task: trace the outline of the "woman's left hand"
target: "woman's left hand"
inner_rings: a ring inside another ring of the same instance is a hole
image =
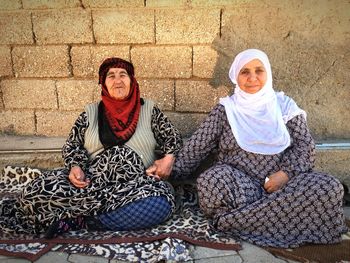
[[[157,160],[146,170],[146,174],[149,176],[155,176],[156,178],[166,180],[169,176],[172,170],[172,167],[175,160],[175,158],[173,154],[167,154],[162,158]]]
[[[264,189],[269,193],[275,192],[276,191],[280,189],[289,181],[289,177],[288,176],[284,171],[281,170],[277,172],[272,174],[268,177],[269,179],[264,185]]]

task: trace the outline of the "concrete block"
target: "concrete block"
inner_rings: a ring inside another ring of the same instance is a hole
[[[212,78],[214,73],[214,70],[218,56],[217,51],[212,48],[209,46],[194,46],[193,49],[193,76],[203,78]]]
[[[198,10],[189,9],[185,10],[156,10],[156,44],[188,44],[211,43],[220,31],[220,9],[210,9],[206,10],[202,9]]]
[[[5,80],[1,82],[4,104],[6,109],[58,109],[55,83],[53,80],[33,80],[29,79],[27,80]]]
[[[183,137],[186,138],[191,136],[194,131],[198,128],[202,121],[206,118],[207,114],[193,113],[185,113],[169,112],[165,112],[166,116],[167,115],[170,120],[180,132]]]
[[[22,7],[21,0],[0,0],[0,10],[10,10],[21,9]]]
[[[350,93],[349,88],[350,76],[342,69],[350,67],[350,60],[348,55],[340,55],[342,51],[334,50],[335,54],[328,54],[324,51],[316,58],[317,50],[307,51],[309,58],[304,57],[316,68],[319,72],[319,77],[313,75],[312,82],[304,76],[307,83],[298,88],[294,86],[293,98],[298,101],[302,108],[308,112],[308,123],[311,131],[316,139],[321,140],[329,138],[334,138],[345,139],[350,138]],[[312,67],[305,64],[304,68],[312,71]],[[306,74],[304,71],[300,75]]]
[[[13,59],[15,75],[21,77],[68,77],[70,74],[69,65],[68,46],[21,46],[19,47],[14,47],[12,52],[13,56]]]
[[[79,0],[68,0],[70,1],[64,0],[54,0],[56,1],[48,0],[22,0],[24,9],[52,9],[71,8],[76,8],[81,6],[81,5]]]
[[[61,136],[68,137],[69,134],[73,125],[81,112],[81,111],[77,112],[73,112],[49,111],[36,111],[37,129],[37,135],[54,136]]]
[[[267,39],[283,39],[288,33],[292,26],[300,22],[298,21],[290,21],[291,17],[287,14],[281,14],[277,8],[263,8],[264,3],[260,2],[254,6],[250,5],[239,5],[233,9],[224,9],[222,13],[222,33],[234,31],[239,35],[240,39],[251,44],[256,43],[262,40],[263,36]],[[259,27],[260,23],[264,23],[264,27]],[[308,19],[305,18],[299,21],[306,21]],[[254,37],[252,37],[252,32],[254,32]]]
[[[49,252],[45,254],[37,260],[36,259],[35,263],[42,263],[51,262],[60,263],[64,263],[71,262],[67,259],[69,258],[69,254],[64,252]]]
[[[71,52],[73,71],[73,76],[86,77],[95,77],[97,83],[98,79],[98,71],[99,67],[102,63],[107,57],[119,57],[126,60],[130,61],[129,49],[130,50],[129,46],[122,45],[122,46],[115,45],[111,46],[92,46],[74,46],[71,48]]]
[[[248,262],[263,263],[267,262],[280,263],[285,263],[285,260],[280,259],[272,255],[272,254],[265,250],[257,246],[255,246],[246,242],[242,242],[242,245],[243,249],[239,251],[239,255],[243,258],[243,262]]]
[[[37,43],[42,44],[51,44],[74,43],[93,43],[91,14],[90,11],[80,10],[76,10],[64,9],[60,10],[38,11],[33,13],[33,24],[34,32],[36,37]]]
[[[135,67],[136,76],[141,77],[168,78],[190,78],[192,75],[192,50],[190,47],[182,46],[155,46],[147,47],[143,46],[139,46],[131,49],[131,59]]]
[[[33,136],[29,136],[7,135],[0,135],[0,153],[13,151],[30,152],[43,152],[41,151],[50,152],[48,151],[57,152],[61,152],[61,149],[66,140],[66,137],[55,137]]]
[[[64,80],[60,81],[57,81],[57,89],[59,105],[60,110],[67,111],[74,110],[78,111],[83,111],[86,104],[93,102],[95,90],[101,90],[98,86],[97,81],[89,80]]]
[[[24,11],[13,11],[7,12],[0,13],[0,44],[32,44],[34,41],[32,31],[31,16],[30,12]]]
[[[4,110],[5,108],[3,101],[3,99],[0,99],[0,111]],[[3,97],[1,89],[1,85],[0,87],[0,98],[4,98]]]
[[[149,7],[199,7],[203,7],[224,6],[235,6],[240,3],[250,2],[250,0],[217,0],[213,1],[203,0],[190,0],[192,1],[184,0],[161,0],[163,1],[155,0],[147,0],[146,2],[146,6]]]
[[[2,258],[0,258],[0,262],[3,263],[30,263],[32,262],[23,258],[6,257],[4,257]]]
[[[283,3],[276,1],[267,3],[260,3],[253,7],[240,6],[234,9],[224,9],[222,15],[221,37],[214,40],[212,44],[213,48],[218,51],[219,57],[215,66],[215,79],[216,85],[228,85],[229,81],[227,77],[228,69],[235,55],[244,49],[254,47],[262,49],[268,54],[272,67],[275,89],[284,92],[295,100],[299,106],[308,113],[308,124],[315,139],[321,140],[334,138],[345,139],[350,137],[350,108],[349,104],[350,96],[346,83],[350,81],[350,76],[342,69],[350,67],[349,52],[349,47],[345,44],[349,38],[348,33],[349,21],[343,10],[349,7],[349,3],[343,3],[338,6],[329,14],[331,4],[326,1],[314,8],[310,8],[311,4],[306,2],[301,5]],[[262,8],[262,5],[270,5],[269,8]]]
[[[101,89],[100,85],[97,89],[93,90],[93,101],[97,101],[96,102],[101,100]]]
[[[126,10],[115,10],[111,11],[101,10],[92,10],[94,35],[97,43],[117,43],[121,44],[130,43],[154,43],[155,36],[154,29],[154,11],[152,10],[142,9]]]
[[[178,80],[175,84],[176,84],[176,111],[202,112],[208,112],[219,102],[219,98],[227,96],[230,92],[230,88],[223,86],[217,88],[213,88],[207,81]]]
[[[139,83],[141,94],[142,97],[150,99],[154,101],[160,109],[165,110],[173,110],[174,108],[174,81],[166,80],[142,80],[137,82],[139,82]]]
[[[217,257],[204,258],[195,260],[196,263],[243,263],[242,259],[237,255],[233,256]]]
[[[78,262],[95,263],[108,263],[109,261],[109,259],[108,258],[100,257],[94,257],[86,255],[72,254],[70,254],[68,260],[70,262]]]
[[[144,0],[82,0],[82,3],[84,7],[93,8],[97,8],[116,7],[128,8],[135,7],[144,7]]]
[[[196,246],[192,256],[195,260],[199,259],[215,257],[220,257],[233,256],[238,255],[237,251],[231,250],[221,250],[204,247]]]
[[[251,3],[253,1],[249,0],[217,0],[213,1],[203,0],[192,0],[192,6],[197,7],[203,6],[207,7],[216,6],[226,6],[224,7],[232,6],[236,6],[244,3],[245,7],[247,3]],[[255,1],[254,4],[256,4]]]
[[[6,110],[4,111],[0,111],[0,120],[1,118],[0,127],[0,131],[5,133],[16,134],[26,135],[27,134],[34,134],[35,132],[34,111],[32,110],[20,110],[22,111],[14,110]]]
[[[190,5],[189,1],[185,0],[161,0],[163,1],[155,0],[147,0],[146,3],[146,7],[151,7],[155,8],[164,7],[186,7],[190,6]]]
[[[11,52],[10,47],[6,46],[0,46],[0,58],[1,56],[0,65],[0,77],[7,76],[11,76],[13,75],[12,71]]]
[[[343,183],[350,187],[350,149],[348,148],[346,149],[331,149],[325,150],[319,149],[316,153],[316,157],[315,170],[325,172],[330,174],[336,177]]]

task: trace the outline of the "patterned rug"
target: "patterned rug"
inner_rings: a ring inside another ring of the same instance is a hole
[[[177,208],[175,214],[167,221],[155,228],[136,231],[111,231],[95,232],[83,230],[69,232],[57,238],[48,240],[41,237],[0,233],[0,255],[20,257],[34,261],[49,251],[60,251],[68,253],[76,253],[88,255],[101,256],[109,259],[124,260],[132,262],[158,262],[163,260],[180,261],[191,260],[191,244],[217,249],[230,250],[240,250],[241,246],[237,240],[213,229],[210,223],[200,211],[195,187],[189,184],[175,186]],[[16,167],[6,166],[0,175],[0,206],[5,202],[15,198],[24,185],[37,176],[41,174],[40,170],[27,167]]]

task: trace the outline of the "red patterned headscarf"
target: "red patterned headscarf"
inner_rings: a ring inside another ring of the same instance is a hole
[[[99,69],[99,82],[102,86],[101,96],[102,100],[99,110],[99,130],[103,129],[102,134],[106,134],[106,123],[102,122],[107,122],[109,127],[108,132],[114,134],[115,143],[112,143],[114,145],[121,144],[127,141],[133,134],[135,132],[139,116],[141,106],[139,86],[134,76],[134,66],[129,62],[119,58],[111,57],[113,58],[107,58],[101,65]],[[117,100],[110,95],[105,84],[106,76],[110,68],[124,68],[127,72],[131,80],[131,85],[129,94],[125,99]],[[103,144],[103,139],[100,131],[100,138]],[[105,143],[110,145],[111,143]]]

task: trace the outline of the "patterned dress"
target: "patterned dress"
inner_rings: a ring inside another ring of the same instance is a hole
[[[73,218],[85,215],[94,215],[109,212],[143,198],[161,196],[166,198],[173,209],[175,208],[173,190],[169,183],[155,180],[145,174],[145,167],[139,155],[128,146],[115,146],[104,150],[89,162],[88,151],[84,147],[84,134],[89,124],[86,112],[82,112],[77,119],[63,148],[64,168],[48,171],[43,174],[30,183],[23,191],[21,197],[12,210],[8,208],[5,212],[12,221],[4,221],[4,217],[1,218],[2,229],[6,231],[13,231],[25,233],[41,233],[55,221],[65,218]],[[155,138],[163,154],[176,154],[182,145],[182,139],[178,131],[158,107],[154,106],[152,112],[152,120],[151,127]],[[83,170],[86,177],[90,180],[90,184],[84,188],[76,188],[68,179],[70,168],[74,165],[79,165]]]
[[[342,206],[343,187],[337,179],[324,173],[313,171],[315,151],[314,143],[307,126],[306,121],[302,115],[295,116],[286,124],[291,137],[291,146],[281,153],[273,155],[264,155],[247,152],[239,147],[234,137],[227,119],[224,107],[219,104],[214,108],[200,127],[185,144],[177,157],[172,175],[174,179],[181,179],[190,175],[209,154],[215,151],[217,158],[214,165],[199,175],[197,179],[197,185],[201,208],[207,216],[211,218],[215,227],[222,231],[229,232],[242,239],[262,246],[285,247],[295,247],[305,243],[335,243],[341,241],[341,234],[347,231]],[[281,189],[275,192],[268,194],[263,188],[265,177],[280,170],[285,171],[289,177],[288,183]]]

